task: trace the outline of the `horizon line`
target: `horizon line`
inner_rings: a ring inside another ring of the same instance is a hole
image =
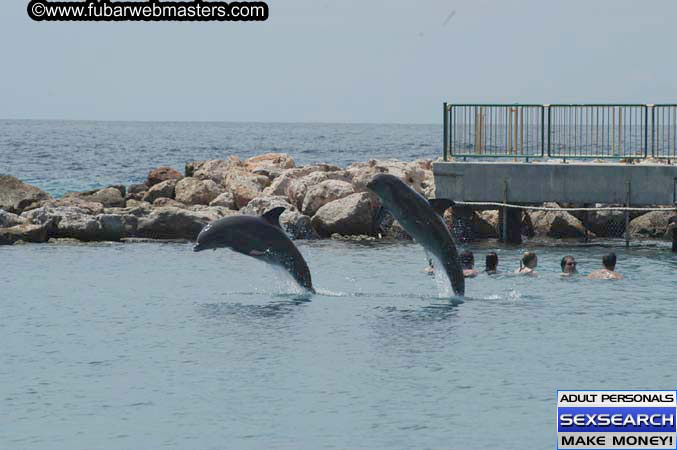
[[[245,124],[301,124],[324,125],[430,125],[441,126],[441,123],[407,122],[349,122],[327,121],[250,121],[224,120],[153,120],[149,119],[139,120],[111,119],[56,119],[52,118],[48,119],[32,118],[6,118],[2,117],[0,121],[49,122],[90,122],[94,123],[99,122],[128,123],[222,123]]]

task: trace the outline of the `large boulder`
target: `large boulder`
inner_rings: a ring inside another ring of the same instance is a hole
[[[313,226],[321,236],[328,237],[335,233],[343,235],[364,235],[373,234],[373,227],[372,206],[369,194],[365,192],[360,192],[328,203],[321,207],[313,217],[311,221]]]
[[[175,199],[178,201],[187,205],[197,205],[195,204],[207,205],[225,191],[224,189],[212,180],[202,180],[192,177],[182,178],[176,185],[175,190]]]
[[[226,160],[212,160],[190,163],[186,164],[186,177],[193,177],[202,180],[212,180],[219,184],[223,184],[229,172],[234,169],[242,167],[242,161],[237,156],[231,156]]]
[[[142,193],[146,192],[149,188],[149,186],[143,183],[139,184],[134,184],[130,185],[127,189],[127,194],[135,194]]]
[[[139,219],[136,236],[155,239],[185,239],[194,240],[205,225],[210,222],[216,220],[222,216],[213,211],[193,211],[172,207],[163,207],[159,208],[155,208],[150,214]]]
[[[48,225],[46,224],[41,225],[37,224],[22,223],[9,227],[0,227],[0,245],[11,245],[18,241],[38,243],[48,242]]]
[[[220,206],[225,207],[229,209],[235,210],[236,206],[233,194],[230,192],[223,192],[213,200],[209,204],[209,206]]]
[[[351,182],[352,176],[348,171],[333,171],[329,172],[321,171],[314,171],[314,172],[294,180],[290,183],[286,193],[290,203],[297,207],[299,210],[303,210],[303,203],[307,193],[310,188],[328,180],[338,180],[346,182]]]
[[[642,215],[629,222],[628,229],[631,238],[671,238],[671,233],[667,233],[667,227],[669,219],[676,214],[673,210],[667,210],[665,211],[652,211]]]
[[[356,192],[363,192],[367,191],[366,184],[376,175],[382,173],[387,173],[395,176],[399,178],[415,190],[429,198],[434,192],[434,184],[430,185],[433,178],[432,170],[424,168],[428,166],[425,162],[416,161],[414,162],[404,162],[396,160],[386,160],[382,161],[374,160],[370,160],[365,163],[352,163],[346,170],[352,174],[352,178],[353,186]]]
[[[72,238],[84,241],[113,241],[118,240],[124,236],[125,227],[122,218],[118,215],[106,214],[90,215],[86,210],[72,206],[51,207],[46,206],[23,213],[22,216],[28,218],[32,223],[46,226],[48,230],[48,236],[58,238]]]
[[[247,170],[252,172],[260,168],[266,168],[289,169],[295,167],[295,163],[292,157],[285,153],[268,153],[252,157],[246,160],[243,165]]]
[[[8,228],[23,224],[27,222],[27,219],[15,214],[7,212],[1,209],[0,210],[0,228]]]
[[[274,178],[270,185],[264,189],[263,196],[280,195],[287,195],[289,187],[293,180],[300,178],[315,172],[333,172],[340,171],[341,167],[325,164],[320,164],[316,165],[283,170],[278,176]]]
[[[104,211],[104,206],[101,202],[90,201],[79,197],[69,196],[60,199],[44,201],[38,206],[43,207],[59,208],[57,207],[75,207],[84,211],[84,213],[92,215],[102,214]]]
[[[625,212],[616,210],[598,210],[594,211],[581,212],[576,215],[585,225],[585,226],[599,237],[622,237],[625,232]]]
[[[536,236],[545,236],[553,238],[582,238],[586,236],[586,230],[582,222],[571,214],[565,211],[558,211],[536,210],[529,213],[534,232]],[[547,203],[543,206],[555,208],[560,206],[556,203]],[[592,236],[592,232],[587,235]]]
[[[36,187],[25,183],[12,176],[6,175],[0,175],[0,209],[13,213],[19,214],[24,210],[33,205],[37,204],[42,201],[51,199],[50,195]]]
[[[309,188],[304,197],[301,211],[305,214],[312,217],[323,205],[335,200],[346,197],[354,193],[354,190],[351,183],[339,180],[326,180]]]
[[[143,197],[143,201],[151,203],[160,198],[166,198],[171,199],[175,198],[175,189],[178,182],[176,179],[172,179],[163,181],[154,185],[144,193]]]
[[[234,168],[228,172],[223,184],[233,195],[236,208],[240,209],[245,206],[253,199],[261,195],[262,191],[270,184],[270,179],[262,175],[256,175],[241,168]]]
[[[95,192],[89,195],[78,195],[79,198],[86,201],[100,203],[105,207],[125,207],[125,195],[116,187],[108,187],[103,189],[95,191]]]
[[[151,187],[162,182],[169,180],[174,180],[178,181],[183,177],[180,172],[172,168],[168,167],[161,167],[151,170],[147,177],[146,186]]]

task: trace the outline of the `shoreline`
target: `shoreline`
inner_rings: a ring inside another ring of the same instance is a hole
[[[435,182],[432,170],[433,160],[371,160],[351,164],[344,168],[326,163],[297,166],[293,158],[286,153],[266,153],[242,160],[234,155],[227,159],[187,162],[183,174],[170,167],[159,167],[150,171],[143,184],[115,185],[95,190],[68,193],[58,199],[9,175],[0,175],[0,244],[10,245],[19,242],[45,243],[52,239],[73,239],[82,242],[192,241],[204,225],[219,218],[237,214],[260,215],[275,207],[285,206],[280,222],[292,239],[321,239],[406,241],[411,239],[397,222],[376,220],[381,201],[366,189],[366,183],[377,173],[392,173],[427,198],[435,198]],[[563,211],[531,211],[524,217],[523,234],[530,238],[566,239],[619,238],[625,230],[624,216],[618,212],[608,211],[582,215]],[[497,210],[455,212],[452,208],[445,212],[445,219],[456,239],[462,243],[496,239],[499,231],[499,214]],[[633,215],[628,228],[633,239],[669,240],[667,224],[674,211],[663,210]],[[556,204],[546,203],[550,207],[561,207]]]

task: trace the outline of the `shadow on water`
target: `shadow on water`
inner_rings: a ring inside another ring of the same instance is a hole
[[[311,302],[309,295],[304,295],[292,293],[290,294],[277,294],[272,297],[281,299],[266,302],[261,304],[251,303],[247,304],[239,302],[233,303],[228,302],[210,303],[199,304],[198,308],[201,314],[207,318],[212,319],[238,318],[243,320],[250,319],[267,319],[284,317],[295,312],[301,307]],[[261,293],[242,293],[229,293],[229,295],[245,296],[260,297]]]

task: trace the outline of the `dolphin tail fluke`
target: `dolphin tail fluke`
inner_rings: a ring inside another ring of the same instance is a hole
[[[459,296],[464,296],[465,290],[465,280],[459,258],[458,254],[455,248],[447,248],[440,259],[446,272],[448,277],[451,282],[454,293]]]

